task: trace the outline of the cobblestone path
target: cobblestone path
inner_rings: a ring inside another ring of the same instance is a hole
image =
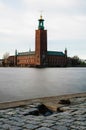
[[[64,106],[61,108],[65,111],[61,112],[54,112],[52,115],[48,116],[44,116],[42,115],[38,116],[28,115],[28,114],[24,116],[24,114],[28,113],[36,109],[35,106],[36,108],[37,103],[35,103],[28,105],[15,108],[11,108],[3,110],[0,110],[0,130],[86,130],[86,97],[79,98],[79,97],[77,98],[72,98],[71,100],[71,104],[68,106]]]

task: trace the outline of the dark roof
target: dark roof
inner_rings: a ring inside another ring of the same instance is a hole
[[[62,52],[54,51],[47,51],[47,54],[50,55],[62,56],[66,55]]]
[[[47,55],[54,55],[59,56],[63,56],[66,55],[62,52],[54,51],[47,51]],[[28,52],[20,52],[19,51],[18,56],[22,56],[33,55],[35,54],[35,51],[32,51]]]
[[[18,56],[23,56],[30,55],[34,55],[35,53],[35,51],[31,51],[29,52],[20,52],[19,51]]]

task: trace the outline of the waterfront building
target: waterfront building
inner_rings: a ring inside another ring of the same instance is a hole
[[[44,18],[43,20],[42,16],[41,14],[39,21],[38,19],[38,28],[39,29],[35,30],[35,51],[28,50],[30,51],[26,52],[19,52],[18,54],[16,49],[15,54],[14,56],[9,56],[8,58],[8,62],[9,66],[13,66],[26,67],[30,66],[33,67],[51,67],[49,66],[54,67],[63,67],[67,65],[67,50],[66,48],[63,54],[63,52],[55,51],[51,51],[53,50],[49,51],[47,49],[47,30],[45,30],[44,25]]]

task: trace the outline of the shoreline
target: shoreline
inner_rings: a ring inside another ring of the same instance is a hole
[[[14,101],[0,102],[0,109],[4,109],[16,107],[23,106],[33,103],[37,103],[37,102],[46,104],[47,107],[47,103],[49,107],[50,105],[48,104],[51,104],[52,107],[53,105],[56,106],[53,104],[58,104],[58,101],[62,99],[68,99],[80,97],[86,97],[86,92],[83,93],[79,93],[69,94],[54,96],[48,97],[37,98],[22,100]]]

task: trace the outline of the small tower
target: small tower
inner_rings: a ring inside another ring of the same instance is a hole
[[[31,48],[29,48],[29,52],[31,52]]]
[[[14,65],[17,66],[17,50],[15,50],[15,54]]]
[[[36,66],[45,66],[46,62],[47,48],[47,30],[44,30],[44,19],[43,19],[41,14],[39,21],[38,19],[38,30],[35,31],[35,47],[36,61],[35,60]]]
[[[67,48],[65,48],[65,55],[67,58]]]
[[[65,65],[66,67],[68,63],[67,54],[67,49],[66,47],[64,52],[65,54]]]

